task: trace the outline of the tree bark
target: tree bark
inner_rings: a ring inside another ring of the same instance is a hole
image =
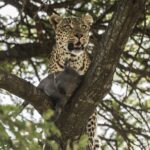
[[[14,48],[9,49],[6,51],[0,51],[0,62],[7,61],[12,62],[10,61],[18,60],[16,61],[21,61],[32,58],[33,57],[39,57],[48,56],[48,53],[49,55],[51,51],[53,46],[52,42],[48,43],[45,43],[43,47],[43,44],[38,43],[34,43],[18,44],[13,47]]]
[[[73,137],[78,136],[81,134],[87,123],[88,119],[95,109],[98,104],[110,90],[114,73],[120,57],[123,51],[126,42],[132,31],[134,26],[143,13],[144,11],[144,0],[122,0],[118,2],[116,11],[113,16],[112,20],[101,41],[96,42],[100,44],[95,49],[95,55],[92,63],[90,69],[89,69],[84,81],[83,81],[81,86],[71,100],[71,104],[67,105],[64,110],[57,122],[57,125],[61,131],[64,139],[75,138]]]
[[[1,70],[0,71],[0,88],[4,89],[17,96],[23,99],[33,105],[34,107],[41,115],[49,109],[54,107],[51,102],[51,101],[47,95],[33,85],[31,83],[24,80],[14,75],[8,73]]]

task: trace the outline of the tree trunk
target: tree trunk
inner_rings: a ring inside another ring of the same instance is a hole
[[[64,139],[72,139],[76,136],[80,136],[87,123],[88,119],[93,112],[104,97],[109,91],[111,87],[113,76],[120,57],[123,51],[126,42],[131,33],[134,26],[138,20],[141,16],[144,10],[144,4],[143,0],[122,0],[119,1],[115,12],[112,18],[112,20],[107,29],[101,41],[97,38],[97,43],[99,43],[98,47],[95,47],[95,53],[93,61],[87,74],[84,81],[83,80],[82,85],[75,94],[70,101],[71,101],[64,109],[62,114],[57,122],[57,125],[61,131],[63,135]]]

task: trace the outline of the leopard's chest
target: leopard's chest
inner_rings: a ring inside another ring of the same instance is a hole
[[[59,71],[63,71],[65,67],[66,61],[68,65],[75,70],[81,75],[84,75],[89,67],[90,63],[90,60],[87,54],[85,53],[80,54],[82,55],[73,55],[69,53],[61,52],[63,53],[56,52],[54,53],[53,54],[50,59],[50,63],[49,67],[50,73],[58,72]]]
[[[62,55],[58,58],[61,58],[59,59],[61,63],[62,64],[66,65],[65,64],[66,60],[68,64],[69,62],[69,66],[75,70],[81,75],[84,75],[86,72],[89,66],[89,61],[87,57],[86,57],[84,53],[78,56],[73,55],[69,54],[68,55],[66,54],[67,55]]]

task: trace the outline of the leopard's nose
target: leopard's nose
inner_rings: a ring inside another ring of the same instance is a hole
[[[76,38],[77,37],[79,39],[84,36],[83,35],[82,33],[76,33],[74,34]]]

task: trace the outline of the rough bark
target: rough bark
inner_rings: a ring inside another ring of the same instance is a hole
[[[143,0],[121,0],[118,4],[116,11],[113,16],[112,20],[101,41],[99,41],[99,49],[97,49],[92,63],[90,68],[81,86],[71,100],[72,102],[70,105],[66,106],[57,123],[57,125],[60,129],[64,135],[64,139],[73,138],[80,135],[80,134],[87,123],[89,117],[94,111],[96,107],[108,92],[110,90],[114,72],[119,61],[119,59],[123,51],[126,42],[128,38],[131,33],[134,26],[143,12],[144,8],[144,4]]]
[[[25,100],[34,106],[37,111],[41,114],[42,114],[48,110],[49,108],[53,108],[53,106],[48,96],[29,82],[26,81],[16,76],[0,70],[0,88],[4,89]]]
[[[47,44],[45,43],[43,47],[43,44],[37,43],[27,43],[25,44],[20,44],[16,45],[12,48],[8,49],[10,50],[5,51],[1,51],[0,54],[0,62],[6,61],[10,61],[9,62],[14,60],[21,61],[34,57],[40,57],[48,55],[52,49],[53,44],[51,43],[47,43]]]

